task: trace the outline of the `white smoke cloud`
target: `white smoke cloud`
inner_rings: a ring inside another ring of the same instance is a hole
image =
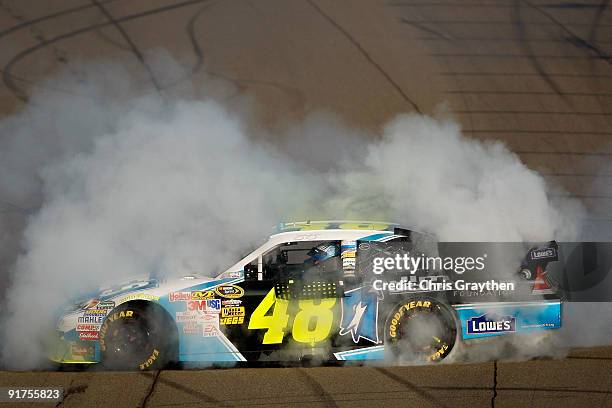
[[[570,211],[564,211],[549,200],[544,179],[536,172],[528,168],[500,142],[493,143],[470,140],[462,136],[458,124],[452,121],[413,114],[400,116],[386,126],[381,142],[369,145],[363,169],[338,175],[345,193],[337,198],[337,206],[359,212],[371,205],[381,214],[390,214],[420,230],[435,232],[442,241],[544,241],[555,237],[559,240],[577,238],[583,213],[579,205],[571,203]]]
[[[130,80],[110,66],[94,69],[97,74],[80,84],[64,77],[49,82],[55,87],[70,90],[65,95],[42,93],[34,96],[28,107],[0,123],[0,197],[25,206],[41,206],[29,219],[22,238],[23,251],[11,270],[14,281],[5,300],[3,363],[22,368],[38,366],[44,358],[40,343],[53,324],[54,310],[80,291],[108,281],[140,274],[170,275],[184,271],[186,259],[191,270],[213,275],[233,262],[248,247],[266,238],[275,222],[284,219],[346,218],[379,219],[403,222],[434,233],[444,240],[530,240],[566,239],[578,235],[582,210],[577,206],[559,206],[549,200],[543,178],[527,168],[500,143],[486,144],[464,138],[454,121],[404,114],[386,126],[380,141],[319,115],[292,129],[278,148],[250,137],[246,125],[226,107],[211,100],[185,100],[145,96],[132,89]]]

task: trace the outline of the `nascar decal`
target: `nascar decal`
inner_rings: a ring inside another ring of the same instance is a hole
[[[362,339],[368,340],[377,344],[379,343],[378,328],[378,303],[382,298],[382,293],[374,290],[371,286],[366,287],[361,287],[344,293],[346,297],[342,298],[342,315],[339,335],[351,334],[353,342],[357,343]]]
[[[241,298],[244,294],[244,289],[238,286],[234,285],[220,285],[215,288],[215,293],[219,296],[224,298],[233,299]]]
[[[335,297],[328,299],[321,299],[319,304],[315,304],[313,300],[302,300],[298,301],[299,310],[294,318],[291,330],[293,339],[297,342],[304,343],[314,343],[325,340],[330,336],[334,319],[333,308],[336,303]],[[266,330],[262,340],[262,344],[277,344],[282,343],[290,317],[287,311],[289,304],[288,300],[276,299],[275,290],[271,289],[251,315],[248,327],[251,330]]]
[[[516,318],[512,316],[489,317],[485,314],[467,320],[467,333],[472,334],[489,333],[516,332]]]

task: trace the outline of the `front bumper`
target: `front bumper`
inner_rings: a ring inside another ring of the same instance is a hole
[[[55,330],[48,337],[48,342],[46,345],[48,359],[56,363],[65,364],[90,364],[100,362],[100,350],[98,341],[85,341],[79,340],[78,333],[74,330],[64,332]]]

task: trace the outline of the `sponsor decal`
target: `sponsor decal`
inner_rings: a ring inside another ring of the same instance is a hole
[[[234,299],[241,298],[244,294],[244,289],[236,285],[221,285],[217,287],[216,286],[215,291],[219,296],[230,299]]]
[[[556,256],[556,252],[555,248],[549,247],[548,248],[536,249],[532,250],[531,255],[531,259],[536,260],[546,258],[555,258]]]
[[[160,297],[148,294],[136,293],[138,294],[132,294],[120,299],[118,303],[124,303],[128,301],[135,300],[159,301]]]
[[[113,309],[115,306],[115,302],[113,301],[103,301],[99,303],[98,302],[97,309]]]
[[[169,302],[183,301],[187,301],[191,300],[191,292],[170,292],[168,296],[169,298]]]
[[[512,316],[489,317],[485,313],[483,315],[471,318],[467,320],[467,331],[469,334],[492,333],[515,332],[516,328],[516,318]]]
[[[222,317],[244,316],[245,314],[245,308],[243,307],[225,307],[221,309]]]
[[[356,257],[357,245],[356,241],[342,241],[341,246],[341,251],[342,267],[345,271],[350,270],[354,270],[356,265]]]
[[[218,336],[220,332],[219,329],[219,319],[218,314],[205,314],[205,319],[202,325],[202,335],[205,337],[214,337]]]
[[[79,332],[79,340],[86,341],[94,341],[99,339],[99,332],[95,331],[92,331],[88,332]]]
[[[233,325],[242,324],[244,321],[244,316],[236,316],[232,317],[222,317],[220,323],[223,325]]]
[[[78,323],[85,323],[100,324],[103,322],[105,315],[95,315],[91,316],[86,316],[78,317]]]
[[[81,324],[77,324],[76,329],[77,332],[98,331],[100,330],[101,326],[101,324],[85,324],[79,323]]]
[[[151,366],[157,359],[160,353],[157,349],[154,349],[152,353],[147,360],[139,365],[140,370],[144,370]]]
[[[374,290],[370,287],[362,287],[346,292],[346,297],[342,298],[342,315],[339,335],[351,334],[353,342],[357,343],[362,339],[368,340],[376,344],[379,344],[378,329],[377,325],[378,317],[378,303],[382,298],[382,293]]]
[[[189,300],[200,300],[213,299],[215,296],[215,292],[212,290],[208,290],[204,291],[195,291],[191,292],[191,296]]]
[[[411,312],[418,309],[429,309],[432,305],[430,301],[424,300],[417,300],[415,301],[408,302],[399,307],[392,317],[389,323],[389,334],[392,339],[395,339],[397,336],[397,327],[406,312]]]
[[[239,271],[235,272],[229,272],[228,275],[229,278],[239,278],[243,277],[244,272],[242,271]]]
[[[84,309],[84,310],[96,308],[97,306],[100,302],[98,299],[91,299],[81,308]]]
[[[188,302],[187,307],[188,305],[188,310],[193,311],[200,311],[214,313],[219,313],[221,308],[221,303],[219,299],[210,299],[206,300],[202,300],[192,301]]]
[[[85,356],[89,356],[93,354],[93,348],[92,346],[88,346],[73,344],[71,347],[71,354],[74,356],[79,356],[83,357]]]
[[[109,309],[88,309],[90,310],[86,310],[83,315],[85,316],[94,315],[99,315],[104,316],[108,313]]]
[[[221,311],[222,315],[221,316],[221,324],[224,325],[242,324],[244,322],[245,310],[246,309],[242,306],[238,307],[224,307]]]
[[[183,327],[183,333],[189,335],[198,335],[200,334],[202,330],[201,325],[200,325],[196,323],[185,323]]]
[[[242,304],[242,300],[234,299],[222,299],[221,302],[222,306],[239,306]]]
[[[216,319],[217,314],[209,313],[203,313],[199,311],[186,311],[182,312],[176,312],[176,322],[181,323],[205,322],[211,320],[211,316],[215,316],[214,319]]]

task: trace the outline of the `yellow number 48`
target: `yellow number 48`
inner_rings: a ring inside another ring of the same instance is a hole
[[[294,341],[304,343],[315,343],[327,339],[332,329],[334,317],[332,308],[337,303],[335,298],[323,299],[316,305],[313,300],[301,300],[298,305],[300,309],[293,322],[292,334]],[[263,339],[263,344],[277,344],[282,343],[289,318],[287,312],[289,301],[281,299],[276,299],[274,288],[265,297],[251,315],[248,329],[267,329]],[[316,325],[311,329],[310,325],[311,319],[316,319]],[[269,309],[273,309],[271,315]]]

